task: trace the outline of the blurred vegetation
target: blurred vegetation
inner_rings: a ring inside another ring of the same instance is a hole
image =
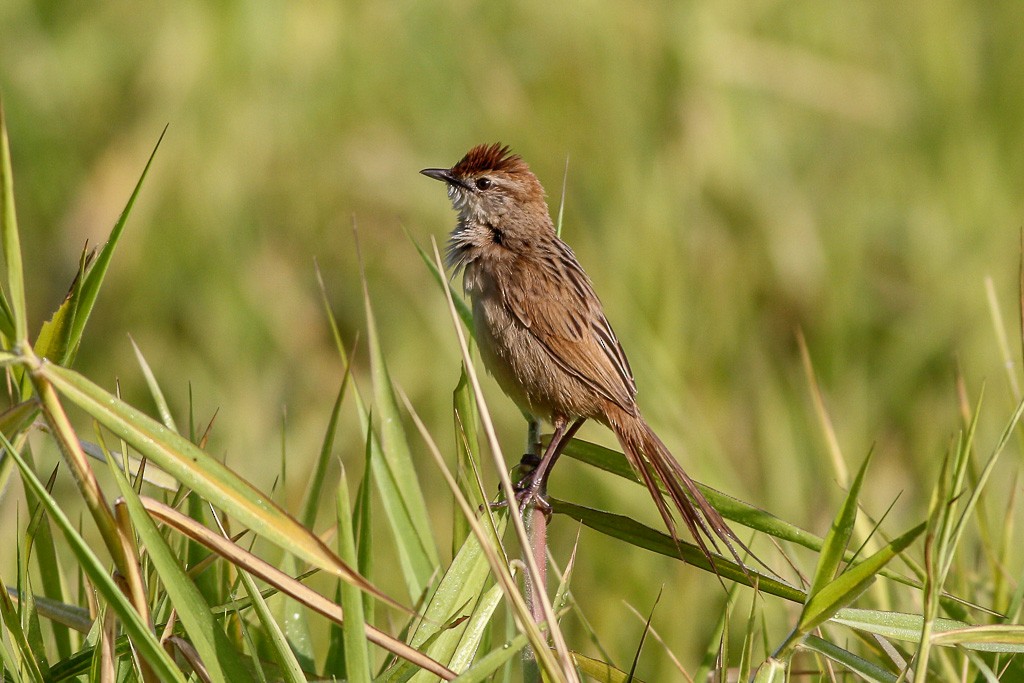
[[[411,243],[443,238],[455,220],[437,185],[416,175],[421,167],[453,164],[472,144],[502,140],[527,158],[557,204],[567,159],[564,235],[592,277],[634,367],[646,416],[697,478],[821,534],[846,493],[836,484],[802,369],[795,333],[802,329],[850,468],[874,446],[873,472],[861,495],[867,513],[878,516],[902,493],[885,526],[895,533],[923,519],[942,455],[961,422],[954,379],[958,367],[972,401],[988,385],[977,441],[989,450],[1014,405],[984,286],[988,276],[1014,340],[1024,161],[1024,50],[1020,49],[1021,3],[557,3],[189,2],[166,5],[7,2],[0,3],[0,86],[8,116],[33,331],[60,302],[78,265],[81,246],[104,241],[164,124],[170,127],[121,244],[75,368],[138,404],[151,405],[127,335],[136,340],[184,422],[190,389],[203,423],[219,408],[209,450],[268,491],[285,456],[288,471],[277,498],[294,510],[312,467],[343,371],[318,300],[313,262],[318,260],[346,343],[365,338],[355,227],[391,373],[442,444],[453,451],[450,404],[460,362],[443,300]],[[725,598],[714,578],[583,532],[573,587],[594,629],[619,660],[628,662],[644,620],[624,618],[623,599],[645,614],[663,584],[695,605],[688,615],[720,610]],[[646,498],[621,499],[634,489],[568,461],[551,480],[555,495],[655,521]],[[653,625],[687,664],[705,647],[716,618],[683,620],[679,603],[656,610]],[[526,435],[518,411],[487,383],[507,455],[517,454]],[[361,471],[364,435],[348,409],[335,446],[347,469]],[[557,516],[550,532],[556,557],[566,558],[577,531]],[[1017,443],[992,484],[1004,496],[1021,459]],[[639,672],[651,681],[667,675],[669,663],[653,655]],[[365,385],[368,363],[362,342],[355,350],[356,381]],[[437,521],[450,518],[448,493],[429,503]],[[9,495],[0,501],[3,519],[26,514]],[[428,482],[440,482],[425,455],[419,473]],[[608,443],[609,436],[593,426],[583,436]]]

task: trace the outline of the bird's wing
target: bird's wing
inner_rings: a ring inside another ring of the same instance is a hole
[[[562,369],[571,374],[629,413],[635,414],[636,387],[629,364],[588,278],[569,247],[558,239],[551,244],[556,248],[543,251],[544,256],[518,260],[511,268],[511,276],[516,279],[516,286],[505,287],[503,297],[511,313],[540,343]]]

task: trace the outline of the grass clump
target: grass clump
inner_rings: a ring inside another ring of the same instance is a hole
[[[552,552],[553,591],[541,594],[541,624],[520,592],[523,579],[537,590],[546,557],[522,551],[532,543],[518,518],[489,510],[484,480],[495,470],[507,490],[504,457],[472,363],[458,303],[445,291],[463,360],[447,422],[456,426],[450,448],[441,446],[391,375],[367,286],[362,295],[371,391],[362,394],[330,305],[324,310],[344,372],[300,503],[292,508],[243,478],[206,448],[213,421],[199,429],[192,404],[185,434],[176,424],[155,369],[135,347],[158,417],[149,415],[72,367],[146,173],[148,163],[102,250],[84,255],[68,296],[33,338],[27,320],[25,282],[6,129],[2,120],[0,232],[6,269],[0,308],[1,361],[7,373],[8,407],[1,417],[0,487],[6,496],[23,495],[27,518],[7,521],[18,526],[14,571],[0,578],[0,660],[5,678],[30,681],[82,680],[211,681],[342,679],[354,681],[499,680],[640,680],[652,650],[692,680],[745,678],[768,681],[851,673],[870,681],[1024,678],[1018,655],[1024,648],[1024,630],[1016,623],[1024,593],[1005,572],[1013,558],[1010,525],[993,535],[988,510],[1014,507],[992,494],[991,483],[1004,453],[1020,445],[1021,403],[1009,413],[993,446],[979,444],[978,427],[985,405],[962,394],[964,422],[935,471],[927,517],[898,527],[866,513],[863,498],[873,484],[870,454],[851,480],[805,345],[804,354],[812,401],[835,476],[846,491],[824,536],[705,486],[708,497],[737,528],[750,534],[765,566],[741,567],[723,556],[713,569],[690,543],[679,543],[633,516],[555,498],[556,519],[572,519],[605,537],[621,558],[660,553],[674,572],[703,572],[722,598],[717,613],[687,614],[690,597],[667,585],[633,630],[633,647],[625,657],[611,652],[587,618],[589,595],[574,591],[573,577],[581,566],[576,545],[566,557]],[[657,629],[657,617],[690,618],[706,639],[705,656],[692,675]],[[637,483],[621,454],[580,439],[566,451],[573,458],[619,478],[627,489]],[[336,458],[339,424],[347,403],[357,415],[361,449]],[[444,488],[424,486],[422,450],[431,457]],[[56,450],[62,462],[44,470],[39,463]],[[444,287],[436,255],[424,259]],[[437,522],[444,504],[456,510],[446,522]],[[332,514],[326,525],[319,518],[325,499]],[[583,549],[599,536],[580,538]]]

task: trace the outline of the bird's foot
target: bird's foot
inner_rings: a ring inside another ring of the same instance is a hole
[[[522,515],[530,506],[540,510],[549,520],[552,512],[552,507],[546,496],[546,482],[537,468],[541,461],[540,457],[532,453],[528,453],[523,455],[517,469],[522,476],[513,486],[517,507]],[[504,499],[490,504],[491,509],[499,509],[508,507],[509,502]]]
[[[552,507],[546,496],[546,478],[538,468],[542,460],[538,455],[531,453],[526,453],[522,458],[519,465],[519,470],[523,476],[514,484],[515,497],[521,514],[525,512],[530,506],[544,513],[546,519],[550,519]]]

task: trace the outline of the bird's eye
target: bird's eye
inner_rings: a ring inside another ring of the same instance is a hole
[[[492,186],[492,182],[489,178],[485,177],[481,177],[475,181],[475,185],[478,190],[486,190]]]

